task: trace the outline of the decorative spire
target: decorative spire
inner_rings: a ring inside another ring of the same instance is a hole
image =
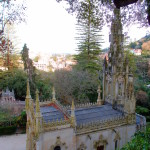
[[[40,91],[36,90],[36,113],[39,113],[40,112],[39,99],[39,92]]]
[[[104,103],[104,102],[101,98],[101,89],[99,84],[97,92],[98,94],[97,104],[99,105],[103,105]]]
[[[71,110],[75,110],[74,100],[72,100]]]
[[[97,92],[98,94],[97,104],[100,105],[101,105],[101,91],[100,86],[99,84]]]
[[[52,96],[53,96],[52,100],[53,102],[56,101],[55,92],[55,88],[53,86],[52,91]]]
[[[30,92],[29,79],[27,79],[27,88],[26,95],[26,99],[30,99],[31,97]]]
[[[26,93],[25,106],[26,111],[28,114],[28,111],[27,111],[29,108],[29,103],[30,105],[29,101],[31,100],[30,89],[29,82],[29,78],[27,81],[27,89]]]
[[[40,131],[41,133],[42,121],[42,116],[40,111],[39,98],[39,92],[40,91],[36,90],[36,110],[35,119],[36,119],[34,123],[36,123],[34,125],[35,133],[36,131],[36,135],[38,138]]]
[[[74,128],[76,125],[75,113],[75,109],[74,100],[72,100],[71,111],[71,124]]]
[[[109,57],[109,64],[111,68],[113,66],[116,65],[116,67],[120,68],[122,67],[124,54],[123,53],[123,47],[124,35],[122,33],[122,26],[120,14],[120,9],[114,9],[114,16],[111,26],[111,34],[109,40],[110,38],[110,50],[108,55]]]

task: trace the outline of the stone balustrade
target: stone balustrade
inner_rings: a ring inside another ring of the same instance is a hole
[[[43,126],[42,124],[43,128],[43,131],[57,130],[59,127],[60,125],[60,128],[70,127],[71,122],[69,118],[68,120],[62,120],[50,121],[52,122],[48,121],[50,122],[44,122],[43,120]]]
[[[86,108],[94,106],[97,106],[97,102],[93,103],[89,103],[79,104],[75,104],[75,108]],[[71,109],[71,105],[66,105],[68,106],[63,106],[64,108],[68,110],[69,109]]]
[[[92,131],[101,130],[117,126],[120,126],[125,125],[131,123],[135,123],[135,115],[127,115],[123,116],[115,116],[114,118],[103,120],[99,120],[92,122],[91,122],[80,124],[76,126],[76,130],[77,134],[87,133]]]

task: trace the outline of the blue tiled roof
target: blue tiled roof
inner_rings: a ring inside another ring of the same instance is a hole
[[[100,120],[106,120],[121,116],[123,115],[122,112],[118,111],[119,110],[114,110],[111,105],[101,105],[103,106],[98,106],[87,108],[76,109],[76,111],[75,111],[77,123],[78,125],[83,123],[94,122]]]
[[[42,115],[45,122],[51,121],[62,120],[60,119],[64,120],[64,116],[62,112],[51,106],[43,106],[45,107],[40,107],[40,110]]]
[[[108,104],[107,104],[100,106],[96,106],[85,108],[76,108],[75,111],[76,118],[77,124],[78,125],[90,122],[93,122],[103,120],[108,120],[114,118],[120,117],[123,116],[123,113],[119,111],[112,108],[112,105]],[[43,118],[45,122],[52,121],[60,120],[64,120],[64,115],[61,111],[57,109],[52,106],[43,106],[45,107],[40,107],[40,110],[42,114]],[[137,125],[141,123],[141,120],[143,116],[136,114],[136,123]],[[71,114],[71,110],[69,108],[68,113]]]
[[[75,109],[76,120],[78,125],[84,123],[90,122],[93,121],[109,119],[120,116],[122,116],[122,113],[120,111],[116,110],[113,109],[111,105],[107,104],[108,105],[96,106],[95,106],[87,108],[79,108]],[[64,116],[63,113],[52,106],[45,106],[40,108],[42,115],[44,119],[44,121],[49,122],[47,121],[61,120],[61,119],[64,120]],[[71,112],[71,110],[68,110],[69,115]]]

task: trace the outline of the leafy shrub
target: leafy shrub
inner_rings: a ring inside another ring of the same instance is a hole
[[[148,102],[148,96],[146,92],[141,90],[137,92],[136,95],[137,104],[139,105],[146,106]]]
[[[16,126],[4,126],[6,127],[3,126],[1,127],[0,128],[0,135],[10,135],[15,133],[17,128]]]
[[[139,106],[136,107],[136,112],[139,114],[144,115],[148,114],[150,112],[148,108],[143,107]]]
[[[16,126],[19,127],[26,127],[26,119],[27,121],[26,116],[26,112],[24,111],[22,111],[20,115],[16,117],[15,117],[14,121]]]
[[[149,150],[150,148],[150,129],[146,129],[148,130],[145,132],[140,132],[140,131],[133,136],[132,140],[125,145],[121,150]]]

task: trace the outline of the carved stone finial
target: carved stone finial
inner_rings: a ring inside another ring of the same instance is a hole
[[[29,102],[31,98],[30,91],[29,80],[27,80],[27,89],[26,93],[25,106],[26,112],[29,108]]]
[[[72,100],[72,103],[71,110],[75,110],[74,100]]]
[[[98,94],[97,104],[99,105],[103,105],[104,102],[103,101],[101,98],[101,89],[99,84],[97,92]]]
[[[55,88],[53,86],[52,90],[52,94],[53,96],[52,101],[56,101],[55,92]]]
[[[76,122],[75,113],[75,109],[74,100],[72,100],[71,113],[71,124],[74,128],[76,126]]]
[[[36,90],[36,111],[34,125],[36,136],[38,138],[40,131],[41,133],[42,125],[42,116],[40,111],[39,98],[39,92],[40,91]]]
[[[26,94],[26,98],[29,98],[27,99],[31,98],[30,92],[29,79],[27,81],[27,89]]]
[[[40,112],[39,99],[39,92],[40,91],[36,90],[36,113]]]
[[[100,86],[99,84],[97,92],[98,94],[97,104],[100,105],[101,105],[101,91]]]

